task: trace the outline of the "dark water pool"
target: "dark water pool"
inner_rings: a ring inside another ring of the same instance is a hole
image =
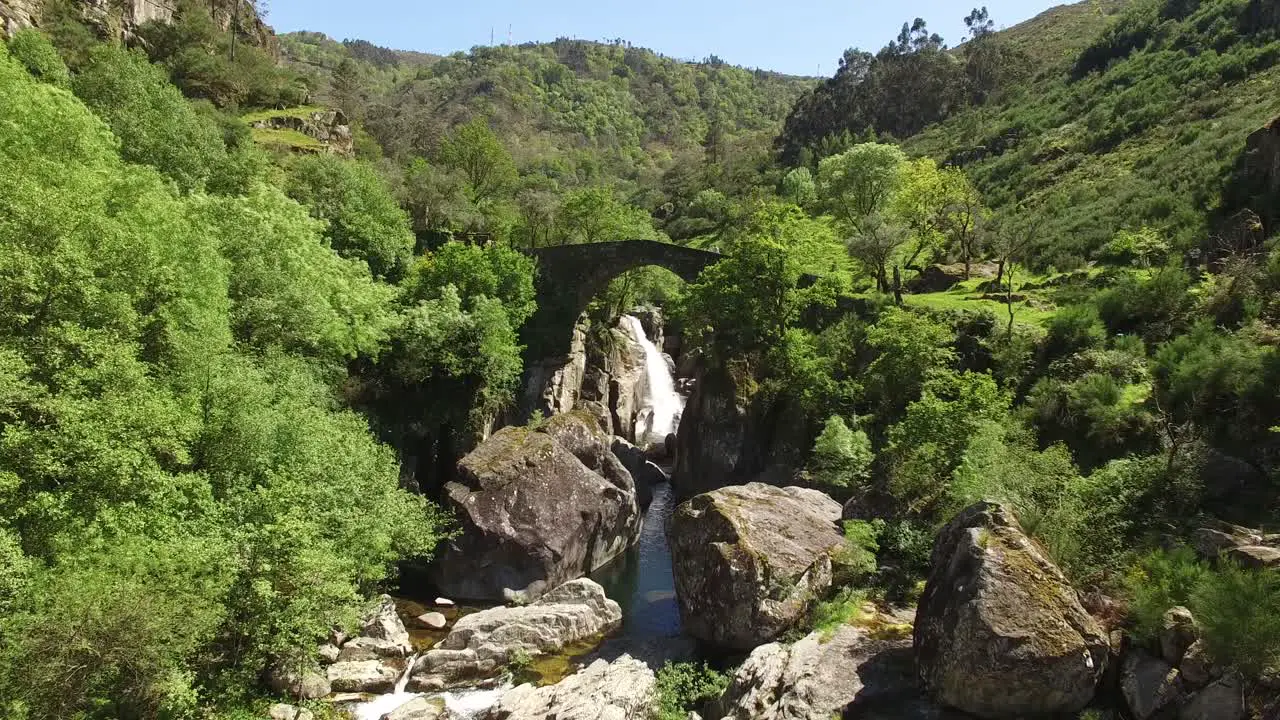
[[[624,618],[622,632],[623,636],[651,638],[673,638],[680,635],[680,618],[675,593],[671,556],[665,535],[667,523],[674,508],[671,486],[669,482],[653,487],[653,499],[646,512],[642,531],[638,541],[625,555],[590,575],[604,587],[608,596],[621,604]]]

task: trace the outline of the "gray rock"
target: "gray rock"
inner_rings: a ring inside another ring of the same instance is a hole
[[[914,644],[920,676],[926,688],[943,704],[986,718],[1077,712],[1088,704],[1107,665],[1108,637],[1082,606],[1061,572],[1022,531],[1012,513],[1001,505],[983,502],[966,509],[943,528],[935,542],[931,559],[931,570],[916,615]]]
[[[1209,657],[1202,641],[1198,640],[1186,649],[1178,665],[1184,684],[1191,689],[1198,689],[1204,687],[1217,675],[1217,671]]]
[[[791,645],[772,643],[757,647],[738,669],[729,687],[715,704],[713,717],[722,717],[726,720],[792,720],[798,718],[824,719],[839,715],[849,705],[901,704],[920,695],[914,675],[909,634],[893,639],[873,639],[868,630],[845,625],[827,636],[820,632],[813,633]]]
[[[396,668],[382,661],[376,660],[360,660],[362,661],[339,662],[329,666],[327,670],[328,680],[334,692],[385,693],[393,690],[399,674]]]
[[[458,619],[447,636],[419,659],[412,676],[413,688],[422,688],[433,682],[448,686],[458,681],[494,675],[518,651],[533,655],[554,653],[569,645],[607,634],[621,626],[622,614],[617,603],[607,598],[601,586],[586,578],[567,583],[544,595],[531,605],[488,609]]]
[[[678,498],[684,499],[725,486],[737,477],[747,431],[748,411],[738,387],[738,383],[727,370],[712,370],[699,378],[687,402],[678,428],[672,484]]]
[[[1256,530],[1212,519],[1204,526],[1196,529],[1192,534],[1192,546],[1204,560],[1217,560],[1220,555],[1233,548],[1266,544],[1263,535]]]
[[[270,720],[314,720],[314,715],[310,710],[281,703],[277,703],[270,706],[268,713]]]
[[[380,659],[385,658],[403,658],[412,650],[391,641],[378,638],[361,636],[348,641],[339,651],[336,662],[349,662]]]
[[[1198,639],[1199,635],[1194,618],[1188,608],[1177,606],[1167,611],[1162,618],[1162,623],[1159,639],[1161,655],[1165,661],[1173,665],[1178,665],[1187,649]]]
[[[448,623],[447,618],[442,613],[436,612],[428,612],[418,617],[417,620],[432,629],[442,629],[446,627]]]
[[[524,375],[523,384],[524,389],[520,404],[523,413],[532,414],[535,410],[545,417],[572,411],[578,403],[587,369],[586,340],[586,320],[583,316],[574,327],[568,355],[550,357],[529,363]]]
[[[434,698],[418,697],[384,715],[380,720],[445,720],[448,716],[445,705],[445,701],[441,698]]]
[[[776,639],[802,616],[815,598],[823,596],[831,584],[831,554],[844,543],[836,525],[841,506],[818,491],[793,487],[782,488],[756,483],[724,488],[698,496],[676,508],[666,530],[672,553],[676,590],[685,633],[720,647],[745,650]]]
[[[317,649],[317,655],[320,659],[322,663],[329,664],[336,662],[340,654],[340,649],[334,645],[329,643],[321,644]]]
[[[519,686],[505,694],[489,713],[490,720],[649,720],[654,710],[655,674],[647,665],[626,655],[612,662],[601,659],[554,685],[537,688],[528,684]]]
[[[1262,570],[1280,568],[1280,549],[1266,546],[1242,546],[1228,549],[1225,556],[1245,568]]]
[[[447,598],[442,597],[438,597],[434,599],[433,604],[437,607],[452,607],[457,606],[455,602]]]
[[[578,412],[554,417],[536,432],[523,427],[504,427],[459,462],[460,482],[447,483],[444,505],[457,519],[461,534],[444,544],[430,571],[434,583],[450,596],[464,599],[529,602],[548,590],[600,567],[627,549],[637,539],[641,518],[633,481],[609,449],[608,439],[590,416]],[[591,468],[600,467],[605,476]]]
[[[1197,694],[1179,710],[1178,716],[1179,720],[1242,720],[1246,715],[1246,707],[1242,685],[1237,677],[1223,679],[1213,683]]]
[[[1131,713],[1136,720],[1146,720],[1177,701],[1182,693],[1182,683],[1179,671],[1161,658],[1152,657],[1140,651],[1130,652],[1124,659],[1121,671],[1121,692]]]
[[[294,663],[278,663],[269,669],[266,675],[266,685],[277,694],[300,700],[314,700],[328,695],[332,690],[325,673],[313,665],[301,665]]]
[[[372,611],[363,621],[361,633],[363,637],[386,641],[401,648],[401,655],[406,655],[412,652],[412,647],[409,635],[399,616],[393,599],[387,595],[383,595]]]

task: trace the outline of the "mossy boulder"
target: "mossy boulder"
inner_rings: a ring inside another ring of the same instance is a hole
[[[915,617],[914,647],[920,676],[925,686],[941,703],[984,718],[1007,718],[1077,712],[1089,703],[1106,666],[1110,642],[1100,626],[1080,605],[1076,592],[1040,548],[1024,534],[1012,513],[1000,504],[981,502],[963,511],[941,531],[932,550],[931,571]]]
[[[781,488],[760,483],[744,485],[726,487],[694,497],[677,508],[668,526],[676,590],[685,632],[698,639],[726,649],[747,650],[774,640],[789,628],[831,587],[831,555],[844,544],[837,525],[842,507],[819,491],[794,487]]]
[[[600,567],[625,551],[638,538],[641,516],[632,477],[611,452],[607,437],[589,414],[573,413],[555,417],[536,430],[520,427],[503,428],[461,460],[458,467],[459,481],[446,484],[444,504],[457,520],[461,532],[443,546],[431,569],[431,579],[441,593],[462,600],[527,602],[556,587]]]

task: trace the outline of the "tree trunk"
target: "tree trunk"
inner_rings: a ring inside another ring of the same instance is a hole
[[[894,281],[893,290],[896,304],[900,306],[903,304],[901,288],[901,276],[899,266],[895,265],[893,271],[893,277]]]
[[[1005,258],[999,258],[997,266],[997,275],[995,281],[995,285],[997,292],[1000,287],[1003,279],[1005,264]]]

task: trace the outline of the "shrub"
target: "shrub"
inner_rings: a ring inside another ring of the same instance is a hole
[[[658,720],[686,720],[689,712],[699,710],[703,704],[719,697],[729,685],[731,678],[727,675],[711,668],[704,663],[675,663],[668,661],[657,673]]]
[[[877,567],[876,556],[879,547],[877,539],[879,528],[872,523],[863,521],[845,521],[843,525],[845,538],[843,546],[833,553],[832,559],[833,585],[847,585],[874,573]]]
[[[1048,360],[1067,357],[1083,350],[1099,346],[1105,341],[1106,331],[1096,307],[1089,305],[1077,305],[1059,310],[1048,323],[1047,333],[1044,343],[1044,354]]]
[[[32,75],[44,82],[60,87],[68,87],[70,83],[70,75],[66,65],[47,36],[38,30],[27,28],[14,33],[8,43],[9,50],[12,56],[25,66]]]
[[[854,620],[859,614],[867,597],[866,592],[851,588],[843,588],[833,598],[816,604],[810,611],[806,625],[826,639],[842,626]]]
[[[809,475],[813,482],[825,490],[843,493],[858,487],[868,479],[873,455],[869,438],[863,430],[850,428],[840,416],[831,416],[826,422],[822,432],[815,441],[809,467]]]
[[[1280,666],[1280,582],[1280,574],[1273,571],[1247,570],[1225,562],[1217,572],[1204,575],[1190,600],[1190,607],[1201,629],[1204,641],[1211,656],[1219,662],[1235,666],[1251,677],[1256,677],[1264,670]]]
[[[1150,641],[1154,639],[1159,631],[1164,613],[1173,606],[1189,606],[1193,595],[1210,572],[1208,566],[1198,559],[1194,551],[1186,547],[1179,547],[1172,550],[1156,550],[1145,556],[1130,571],[1125,580],[1131,599],[1130,614],[1135,633],[1139,638]]]

